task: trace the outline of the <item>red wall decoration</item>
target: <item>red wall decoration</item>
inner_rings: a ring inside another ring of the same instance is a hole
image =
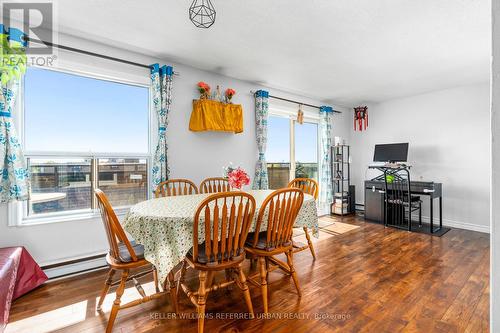
[[[368,108],[369,107],[365,106],[354,107],[354,128],[355,132],[357,130],[361,131],[364,129],[365,131],[368,126]]]

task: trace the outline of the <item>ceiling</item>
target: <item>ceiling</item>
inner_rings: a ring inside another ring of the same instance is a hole
[[[489,81],[491,39],[490,0],[243,0],[212,0],[217,12],[217,22],[209,29],[198,29],[188,20],[188,10],[191,0],[112,0],[92,1],[57,1],[57,23],[60,31],[73,35],[208,70],[275,88],[279,88],[332,103],[349,106],[361,102],[375,102],[457,86]]]

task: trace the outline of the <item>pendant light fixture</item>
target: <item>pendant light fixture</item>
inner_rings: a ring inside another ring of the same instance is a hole
[[[208,28],[215,23],[216,16],[216,12],[214,6],[210,0],[193,0],[193,1],[189,9],[189,17],[195,26],[199,28]]]

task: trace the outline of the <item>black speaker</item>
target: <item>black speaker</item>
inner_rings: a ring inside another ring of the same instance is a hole
[[[349,185],[349,195],[348,212],[351,213],[355,213],[356,208],[355,191],[355,186],[353,185]]]

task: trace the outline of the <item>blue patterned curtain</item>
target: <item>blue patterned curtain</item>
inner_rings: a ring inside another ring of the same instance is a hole
[[[256,138],[259,156],[256,165],[255,175],[253,183],[253,189],[268,189],[268,177],[267,166],[265,158],[266,147],[267,145],[268,105],[269,93],[266,91],[260,90],[255,93],[255,106],[256,128]]]
[[[321,173],[320,178],[319,209],[324,212],[329,210],[329,207],[333,200],[333,194],[331,168],[331,148],[333,144],[332,136],[333,124],[333,108],[326,106],[321,106],[320,111],[319,131],[320,133],[320,157]]]
[[[152,104],[157,115],[158,127],[158,141],[153,160],[152,169],[152,189],[155,190],[159,183],[168,179],[169,175],[169,170],[167,156],[168,145],[166,139],[166,133],[168,122],[168,116],[171,107],[173,67],[169,66],[164,66],[160,67],[158,63],[151,66]]]
[[[25,71],[26,59],[24,52],[25,43],[22,38],[24,35],[20,30],[11,28],[6,31],[4,26],[0,24],[1,51],[0,86],[0,171],[2,171],[0,189],[0,202],[5,203],[18,200],[26,200],[29,198],[30,186],[29,174],[23,154],[21,145],[18,139],[12,117],[12,113],[15,108],[16,100],[19,95],[20,87],[20,82]]]

